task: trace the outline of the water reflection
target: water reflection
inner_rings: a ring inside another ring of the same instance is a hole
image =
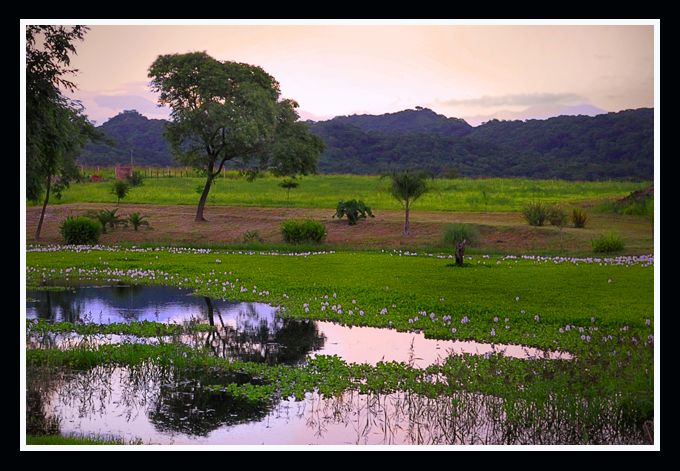
[[[444,397],[431,398],[407,392],[365,395],[349,392],[333,398],[324,398],[309,393],[303,401],[281,400],[257,401],[237,400],[227,394],[212,391],[204,386],[215,383],[254,381],[246,376],[229,376],[208,370],[178,371],[146,365],[138,368],[114,368],[98,367],[86,372],[54,375],[47,387],[37,374],[28,374],[29,400],[35,403],[37,398],[42,407],[28,407],[29,423],[48,422],[59,424],[62,433],[111,433],[128,440],[138,437],[146,443],[237,444],[530,444],[610,443],[621,444],[646,443],[643,431],[627,420],[615,398],[593,401],[554,397],[555,401],[542,402],[514,401],[511,406],[501,398],[463,391]]]

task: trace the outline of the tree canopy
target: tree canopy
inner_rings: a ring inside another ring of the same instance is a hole
[[[216,60],[203,51],[183,54],[160,55],[149,68],[152,88],[160,93],[159,103],[170,107],[172,120],[167,126],[166,135],[177,160],[203,171],[207,178],[197,209],[196,221],[204,220],[203,210],[213,179],[221,172],[226,162],[236,160],[253,171],[269,169],[280,175],[304,174],[315,170],[317,157],[323,149],[323,141],[307,132],[306,124],[297,122],[296,101],[280,99],[279,83],[261,68],[250,64]]]
[[[39,238],[45,211],[55,177],[57,194],[77,172],[76,158],[81,147],[87,140],[98,136],[94,128],[84,116],[82,106],[63,95],[62,90],[72,91],[77,86],[67,78],[77,70],[70,68],[70,55],[75,53],[75,41],[82,40],[87,28],[82,26],[41,26],[31,25],[26,27],[26,167],[27,197],[32,200],[37,200],[45,195],[43,207],[35,238]]]

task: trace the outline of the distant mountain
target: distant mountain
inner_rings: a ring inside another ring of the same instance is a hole
[[[653,110],[646,108],[591,116],[560,116],[544,120],[510,121],[493,120],[476,127],[469,126],[465,121],[445,117],[425,108],[384,115],[364,115],[344,117],[313,123],[311,129],[325,140],[327,147],[319,162],[319,171],[326,173],[381,173],[407,168],[427,170],[437,174],[456,172],[464,176],[507,176],[593,180],[619,178],[648,180],[653,178]]]
[[[605,179],[640,179],[649,180],[653,178],[653,110],[648,108],[588,116],[560,116],[543,120],[511,121],[492,120],[474,128],[462,119],[449,118],[426,108],[418,108],[381,115],[363,115],[341,116],[325,121],[309,122],[312,131],[324,139],[326,148],[319,161],[318,170],[323,173],[378,174],[400,169],[426,170],[436,174],[457,173],[463,176],[506,176],[594,180]],[[135,111],[125,111],[97,128],[118,145],[90,144],[85,147],[79,161],[88,164],[110,165],[119,162],[129,162],[131,148],[136,165],[176,166],[163,135],[167,122],[163,120],[150,120]]]
[[[105,166],[120,163],[129,163],[131,149],[134,163],[138,165],[169,166],[177,165],[172,158],[170,148],[163,134],[167,124],[167,120],[155,119],[149,119],[134,110],[126,110],[96,128],[116,144],[110,145],[103,143],[89,143],[84,147],[78,160],[80,164]]]
[[[466,121],[456,118],[450,118],[440,115],[429,109],[416,106],[416,110],[407,110],[379,115],[361,115],[339,116],[325,122],[354,126],[366,132],[379,132],[392,134],[401,133],[432,133],[449,136],[464,136],[473,129]]]

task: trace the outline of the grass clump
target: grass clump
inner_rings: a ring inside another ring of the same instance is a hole
[[[583,210],[579,208],[574,208],[572,212],[572,221],[575,228],[584,228],[587,222],[588,218],[588,214]]]
[[[452,246],[465,240],[466,240],[468,245],[475,245],[479,240],[479,233],[475,226],[469,224],[459,223],[453,223],[445,226],[443,233],[443,243],[447,246]]]
[[[598,237],[599,238],[593,240],[592,243],[593,251],[597,253],[611,253],[618,252],[622,251],[625,247],[624,242],[620,235],[613,233],[603,234]]]
[[[539,201],[533,201],[535,202],[530,202],[525,205],[522,210],[522,214],[529,225],[534,226],[543,226],[549,214],[549,209],[546,205]]]

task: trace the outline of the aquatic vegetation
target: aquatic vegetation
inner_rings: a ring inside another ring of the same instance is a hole
[[[180,335],[184,333],[201,332],[209,332],[215,330],[215,327],[208,324],[203,324],[193,323],[184,325],[147,321],[124,323],[113,323],[107,324],[58,322],[54,323],[40,319],[36,320],[27,320],[27,332],[29,335],[33,333],[63,333],[72,332],[81,335],[105,335],[109,334],[126,335],[131,335],[141,337],[164,337]]]

